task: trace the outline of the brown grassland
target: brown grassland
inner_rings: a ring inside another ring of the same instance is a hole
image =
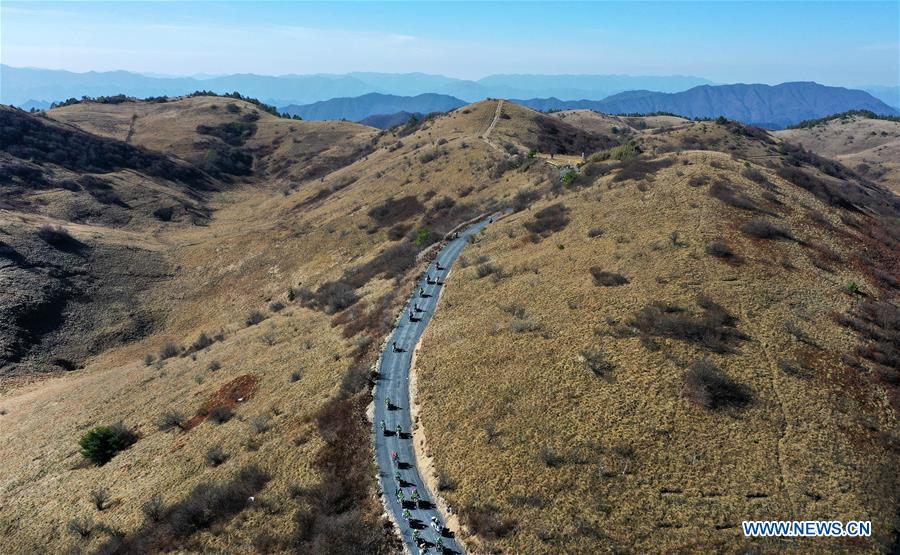
[[[239,99],[198,97],[160,103],[78,104],[49,111],[47,125],[60,125],[85,142],[104,137],[167,155],[143,166],[106,169],[45,161],[46,187],[29,187],[21,176],[0,182],[0,279],[71,290],[56,328],[0,327],[0,346],[15,345],[22,356],[0,361],[0,528],[10,552],[223,552],[384,553],[398,550],[377,498],[366,410],[376,355],[432,244],[456,224],[493,209],[515,210],[471,244],[455,267],[417,359],[419,419],[446,498],[465,524],[464,542],[474,552],[549,553],[739,551],[889,550],[897,527],[897,422],[896,325],[888,308],[897,286],[896,198],[848,171],[781,144],[764,132],[732,123],[692,122],[675,118],[609,118],[579,111],[546,116],[507,102],[488,140],[481,138],[497,112],[497,101],[485,101],[386,132],[347,122],[308,122],[276,118]],[[750,517],[872,519],[876,535],[868,541],[749,542],[740,535],[740,521]],[[90,428],[122,421],[139,439],[102,467],[86,463],[77,440]],[[588,157],[576,175],[565,178],[542,158],[551,153]],[[64,249],[41,226],[59,225],[77,242]],[[25,287],[1,311],[31,303]],[[170,167],[203,169],[189,184]],[[32,163],[0,151],[3,168]],[[106,488],[110,498],[99,511],[90,492]],[[51,360],[59,351],[71,359],[66,371]],[[865,191],[848,201],[835,190]],[[158,494],[162,511],[146,506]]]

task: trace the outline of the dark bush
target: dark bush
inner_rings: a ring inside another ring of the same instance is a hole
[[[268,307],[271,312],[275,313],[279,312],[285,308],[285,304],[280,301],[276,300],[269,303]]]
[[[92,503],[98,511],[102,511],[107,508],[110,497],[109,491],[106,488],[100,487],[91,490],[89,497]]]
[[[489,262],[485,262],[476,266],[476,276],[480,279],[486,277],[490,275],[502,275],[503,272],[501,268],[497,265]]]
[[[187,422],[184,416],[180,413],[176,411],[171,410],[164,413],[160,418],[158,426],[161,431],[167,431],[173,429],[185,430]]]
[[[67,528],[69,532],[82,538],[86,538],[90,536],[94,529],[95,525],[92,519],[88,517],[78,517],[71,519],[68,523]]]
[[[217,424],[222,424],[230,420],[234,414],[231,408],[224,405],[220,405],[211,409],[208,416],[211,421]]]
[[[393,241],[397,241],[403,239],[410,230],[411,226],[407,224],[395,224],[388,230],[387,235],[389,240]]]
[[[556,468],[562,465],[564,462],[563,458],[558,455],[554,449],[547,447],[543,447],[540,451],[540,458],[543,464],[551,468]]]
[[[212,360],[208,365],[207,370],[211,372],[214,372],[219,370],[222,366],[220,362],[216,360]]]
[[[358,297],[353,286],[343,281],[329,281],[320,285],[315,294],[315,300],[318,306],[328,314],[333,314],[351,306],[358,301]]]
[[[531,206],[535,202],[541,198],[541,193],[535,189],[523,189],[516,193],[512,201],[512,208],[514,212],[519,212],[524,210]]]
[[[437,489],[440,491],[456,491],[457,483],[455,479],[445,471],[443,471],[438,474],[437,483]]]
[[[589,238],[595,238],[604,235],[605,231],[605,230],[601,228],[596,227],[590,229],[587,234]]]
[[[586,350],[581,352],[581,356],[586,366],[596,377],[602,377],[608,374],[615,369],[615,365],[608,361],[605,354],[598,350]]]
[[[415,245],[409,242],[404,242],[390,246],[366,263],[346,271],[343,276],[341,281],[353,288],[363,287],[369,280],[379,276],[387,279],[396,278],[403,275],[406,271],[415,266],[417,253],[418,251]],[[346,306],[352,305],[356,301],[354,300]]]
[[[762,218],[755,218],[748,221],[741,226],[741,231],[747,235],[761,239],[773,239],[777,240],[781,239],[790,240],[794,240],[793,234],[787,229]]]
[[[205,456],[205,461],[209,466],[216,467],[227,461],[228,455],[223,449],[221,445],[215,445],[208,449]]]
[[[64,248],[82,244],[78,240],[73,237],[66,228],[56,225],[42,225],[37,232],[37,236],[52,246],[59,248]]]
[[[436,149],[428,151],[424,153],[419,156],[419,160],[422,164],[426,164],[440,157],[448,154],[448,151],[439,149]]]
[[[205,349],[213,344],[214,340],[205,332],[201,332],[197,339],[192,343],[191,348],[192,351],[199,351]]]
[[[177,356],[181,353],[181,347],[173,342],[167,342],[161,349],[159,353],[159,360],[163,360]]]
[[[536,234],[545,236],[563,229],[567,226],[570,220],[568,216],[569,209],[561,203],[557,203],[547,207],[535,213],[533,219],[528,221],[523,224],[526,229],[531,232]]]
[[[195,128],[198,134],[217,137],[230,146],[240,146],[244,144],[246,140],[255,134],[257,129],[256,125],[252,123],[236,122],[229,122],[213,126],[199,125]]]
[[[705,175],[694,175],[688,180],[688,185],[692,187],[700,187],[707,184],[709,181],[709,177]]]
[[[102,466],[110,460],[119,452],[128,448],[138,440],[137,435],[120,423],[110,426],[104,426],[96,427],[87,432],[79,441],[82,455],[96,464]]]
[[[391,198],[369,210],[368,215],[380,226],[388,226],[402,222],[419,214],[425,211],[425,206],[413,195],[408,195],[397,199]]]
[[[755,212],[767,212],[758,206],[753,200],[737,190],[724,180],[717,180],[709,189],[710,196],[719,200],[724,203],[739,209]]]
[[[146,518],[153,522],[158,522],[162,517],[165,511],[165,505],[162,496],[159,494],[154,494],[150,499],[146,501],[141,505],[141,509]]]
[[[495,540],[506,536],[515,529],[516,525],[515,521],[501,519],[498,509],[491,505],[479,505],[481,506],[465,507],[460,511],[461,521],[476,534],[482,538],[489,541]]]
[[[739,341],[749,339],[746,335],[734,328],[736,319],[722,307],[702,295],[697,301],[703,312],[697,316],[689,314],[679,307],[663,303],[654,303],[638,312],[631,325],[645,335],[674,338],[692,343],[718,353],[732,352],[734,345]]]
[[[370,377],[371,373],[368,366],[364,363],[353,363],[346,371],[342,380],[340,391],[341,395],[347,397],[351,396],[367,388],[370,383]]]
[[[612,272],[605,271],[598,267],[593,267],[589,269],[596,286],[619,286],[627,284],[631,281],[628,278],[622,275]]]
[[[715,257],[730,260],[734,260],[736,256],[735,254],[729,245],[722,241],[714,241],[707,244],[705,248],[706,253]]]
[[[713,363],[706,359],[696,361],[684,375],[685,396],[691,401],[708,409],[714,410],[731,406],[742,407],[749,403],[752,398],[747,387],[732,380],[723,374],[719,370]]]
[[[245,326],[252,326],[258,324],[266,319],[265,315],[262,311],[258,310],[252,310],[245,319]]]
[[[657,160],[650,160],[640,157],[633,157],[625,160],[621,163],[620,170],[613,179],[613,182],[620,182],[630,180],[637,180],[644,179],[648,176],[652,175],[659,170],[673,165],[675,160],[668,158]]]
[[[769,189],[774,188],[774,186],[763,173],[756,169],[751,167],[746,167],[740,174],[749,180],[762,186]]]

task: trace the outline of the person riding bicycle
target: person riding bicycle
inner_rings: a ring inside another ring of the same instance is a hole
[[[397,462],[398,460],[398,454],[395,450],[391,453],[391,457],[392,461]]]
[[[401,481],[401,474],[399,470],[396,470],[394,476],[396,481],[399,482]]]
[[[443,538],[439,536],[436,540],[435,544],[438,549],[438,550],[442,550],[444,546]]]
[[[411,498],[413,501],[417,501],[420,499],[420,495],[417,488],[415,490],[414,488],[411,497]]]
[[[380,425],[380,427],[383,433],[386,432],[386,424],[384,420],[381,420]]]
[[[430,525],[435,531],[440,532],[440,528],[441,528],[437,518],[438,517],[432,516],[431,520]]]
[[[392,405],[390,397],[386,397],[384,401],[386,409],[390,409],[391,405]]]
[[[403,436],[402,435],[402,429],[400,425],[398,424],[396,427],[396,435],[399,437]]]
[[[402,489],[397,488],[397,497],[398,501],[402,504],[405,499],[405,494]]]

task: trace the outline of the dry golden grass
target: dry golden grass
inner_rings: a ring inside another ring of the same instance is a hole
[[[777,157],[776,145],[732,133],[720,124],[661,120],[634,134],[643,150],[676,160],[646,181],[615,181],[615,172],[573,191],[554,188],[559,172],[540,160],[513,169],[505,143],[524,154],[538,138],[538,114],[507,102],[488,143],[480,138],[495,117],[497,101],[483,101],[426,122],[409,135],[383,133],[353,123],[284,121],[262,113],[246,146],[256,157],[253,177],[236,179],[205,200],[212,217],[206,226],[133,222],[127,225],[71,224],[47,192],[48,205],[34,210],[0,210],[0,228],[13,235],[31,232],[45,222],[63,223],[79,239],[152,253],[172,269],[140,293],[139,305],[157,315],[160,323],[149,336],[90,357],[82,370],[35,382],[1,384],[0,530],[14,553],[94,549],[108,537],[99,531],[84,541],[66,531],[67,521],[82,514],[131,534],[142,524],[141,504],[159,492],[169,504],[182,500],[201,481],[223,481],[245,464],[255,463],[273,476],[252,508],[187,540],[184,551],[250,552],[253,541],[264,532],[285,541],[294,534],[292,485],[314,486],[322,479],[315,461],[323,445],[314,416],[337,393],[346,370],[355,360],[358,337],[346,338],[336,319],[287,300],[288,287],[315,287],[369,261],[392,243],[388,226],[377,227],[367,213],[390,198],[414,196],[428,211],[407,219],[410,234],[423,225],[443,225],[437,205],[444,195],[476,212],[508,204],[523,188],[550,196],[496,224],[464,253],[473,266],[456,266],[417,360],[420,418],[436,467],[456,480],[458,488],[444,494],[456,510],[491,504],[516,527],[502,539],[469,538],[469,545],[512,552],[735,551],[748,546],[738,535],[742,518],[871,518],[883,546],[898,489],[890,458],[873,432],[896,425],[892,396],[840,362],[857,338],[831,322],[854,301],[841,288],[868,281],[849,264],[833,264],[832,274],[813,263],[817,255],[832,249],[848,260],[853,242],[809,219],[816,210],[838,229],[845,229],[837,213],[760,165],[756,168],[781,189],[777,196],[744,178],[745,164],[717,151],[673,153],[689,142],[743,155],[760,164]],[[127,138],[133,142],[198,162],[204,156],[195,127],[235,121],[227,103],[252,112],[252,105],[229,99],[195,98],[161,104],[81,105],[52,110],[50,115],[102,135]],[[620,333],[633,314],[654,301],[674,302],[693,310],[702,292],[737,316],[737,329],[749,336],[731,355],[708,353],[677,340],[657,339],[658,351]],[[729,376],[750,388],[754,399],[746,409],[712,413],[687,402],[681,393],[684,368],[707,356]],[[736,230],[753,215],[713,199],[692,177],[725,178],[799,237],[820,245],[751,240]],[[205,419],[188,432],[161,432],[156,420],[169,409],[190,417],[225,385],[245,375],[260,380],[250,399],[236,404],[236,417],[219,426]],[[138,429],[142,439],[102,467],[86,466],[78,453],[77,440],[88,428],[120,420]],[[559,201],[569,208],[567,227],[535,243],[523,227],[538,211]],[[183,345],[221,330],[225,338],[192,356],[169,358],[159,369],[142,361],[170,341]],[[388,312],[397,310],[409,281],[375,278],[357,291],[370,306],[387,293],[399,293]],[[725,262],[705,254],[706,243],[723,238],[744,262]],[[597,378],[579,358],[583,351],[603,354],[615,369]],[[625,275],[631,282],[611,288],[594,285],[590,267]],[[792,550],[875,548],[876,543],[794,543]],[[98,514],[87,495],[97,485],[109,488],[114,503]],[[811,366],[803,379],[777,369],[779,358]],[[214,469],[204,462],[207,449],[220,444],[230,459]],[[477,257],[485,256],[502,271],[478,279]],[[266,413],[270,430],[254,436],[250,420]],[[252,309],[271,316],[253,327],[243,324]],[[785,331],[791,321],[810,337],[804,344]],[[265,307],[274,300],[288,305],[275,315]],[[175,191],[135,178],[127,184]],[[307,173],[317,163],[325,173]],[[780,546],[758,542],[763,551]]]
[[[896,193],[900,193],[900,122],[854,116],[849,118],[831,120],[811,128],[791,129],[775,132],[777,136],[801,145],[817,154],[838,160],[846,165],[859,171],[862,164],[869,168],[859,172],[890,188]]]
[[[848,258],[855,244],[808,222],[808,211],[819,210],[838,227],[837,214],[811,196],[757,167],[780,187],[786,210],[762,198],[763,189],[742,177],[743,164],[711,151],[677,154],[677,164],[659,171],[653,181],[615,183],[603,176],[592,187],[536,204],[535,208],[562,201],[570,210],[568,227],[534,244],[523,227],[533,212],[517,213],[491,228],[465,255],[471,260],[482,255],[501,268],[501,279],[478,278],[475,268],[453,270],[441,308],[426,335],[418,360],[421,419],[437,468],[458,481],[457,489],[444,495],[459,512],[483,505],[495,506],[500,519],[517,523],[508,535],[492,541],[470,541],[476,550],[535,553],[636,551],[649,552],[739,551],[753,546],[764,551],[779,549],[779,543],[744,540],[739,525],[743,519],[872,518],[876,538],[857,542],[818,540],[793,543],[788,549],[795,552],[874,550],[889,543],[897,489],[895,457],[865,429],[892,430],[897,420],[884,385],[864,386],[840,358],[856,344],[856,338],[832,319],[855,301],[842,290],[848,282],[865,283],[864,276],[842,263],[830,274],[812,264],[810,248],[795,242],[754,241],[736,230],[751,215],[725,205],[689,183],[694,175],[725,178],[738,185],[802,239],[819,241]],[[750,337],[731,354],[715,354],[681,341],[657,338],[652,352],[637,338],[619,334],[636,312],[655,301],[675,303],[694,311],[700,294],[707,295],[737,317],[737,329]],[[707,356],[730,377],[750,388],[753,400],[748,408],[711,412],[684,399],[682,375],[689,364]],[[705,254],[705,244],[724,237],[745,261],[737,266]],[[631,283],[613,288],[593,285],[591,266],[625,275]],[[585,365],[582,352],[600,353],[614,367],[597,378]],[[810,366],[809,377],[801,379],[779,370],[779,359]],[[798,342],[784,327],[791,321],[807,334],[809,343]],[[589,239],[595,227],[604,233]]]
[[[269,533],[282,540],[292,536],[296,502],[290,499],[288,487],[314,487],[321,479],[313,458],[322,445],[314,420],[315,412],[337,393],[346,369],[354,362],[357,337],[345,338],[331,317],[287,301],[286,292],[291,285],[315,287],[364,262],[392,243],[385,228],[373,232],[368,210],[392,197],[415,195],[428,207],[445,195],[481,211],[544,177],[537,169],[527,172],[512,170],[493,180],[484,175],[502,156],[480,139],[488,103],[427,123],[416,134],[398,138],[385,133],[370,154],[323,178],[301,182],[283,194],[269,186],[240,186],[212,195],[207,204],[213,210],[208,226],[154,225],[139,233],[140,223],[123,228],[69,223],[31,212],[0,211],[0,226],[9,233],[29,233],[46,221],[59,221],[88,244],[114,243],[134,249],[153,250],[171,266],[171,272],[142,293],[141,305],[161,316],[159,328],[147,338],[103,352],[87,360],[83,370],[38,381],[6,382],[0,395],[0,443],[9,447],[0,461],[0,529],[8,540],[7,552],[28,553],[40,548],[52,552],[96,548],[109,537],[98,531],[85,541],[67,531],[69,519],[90,515],[96,523],[133,533],[143,521],[140,505],[159,492],[168,504],[182,500],[194,486],[205,481],[223,481],[245,464],[254,463],[272,475],[255,508],[195,536],[184,547],[190,551],[252,552],[251,543],[258,534]],[[206,113],[220,113],[230,99],[206,99],[205,97],[159,105],[77,105],[54,111],[51,115],[114,137],[133,111],[140,112],[131,141],[191,158],[195,126],[208,121]],[[267,135],[268,114],[262,113],[254,145],[272,162],[289,161],[284,180],[303,173],[296,149],[311,145],[309,152],[348,150],[354,144],[371,141],[379,133],[354,124],[276,120],[271,127],[296,128],[298,142]],[[190,417],[227,382],[248,374],[259,379],[258,388],[246,403],[236,403],[236,417],[219,426],[206,419],[187,432],[164,432],[157,429],[157,420],[169,409]],[[82,464],[77,441],[90,428],[120,421],[137,429],[142,439],[101,468]],[[224,332],[224,339],[192,356],[167,359],[161,368],[144,365],[143,356],[157,353],[167,341],[187,346],[202,333]],[[358,292],[368,302],[403,287],[391,280],[373,279]],[[289,306],[251,328],[243,324],[246,314],[279,299]],[[87,497],[94,486],[108,487],[114,501],[108,509],[97,513]],[[214,468],[205,464],[206,450],[217,444],[230,456],[226,463]],[[254,436],[249,421],[262,414],[269,414],[271,430]],[[306,203],[322,189],[334,190],[327,198]],[[436,149],[447,152],[428,162],[423,155]],[[208,371],[210,362],[220,361],[222,369]],[[289,381],[293,371],[301,371],[298,382]],[[220,111],[209,110],[210,103],[219,102]],[[422,221],[419,213],[409,223]]]

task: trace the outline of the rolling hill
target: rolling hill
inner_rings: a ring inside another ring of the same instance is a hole
[[[868,110],[881,115],[898,115],[896,110],[863,91],[821,85],[809,82],[796,82],[777,85],[702,85],[679,93],[661,93],[644,90],[624,92],[598,101],[585,100],[567,101],[551,98],[514,101],[541,111],[554,110],[589,109],[609,114],[622,114],[667,112],[690,118],[714,118],[719,116],[773,129],[778,129],[807,120],[852,110]]]
[[[546,114],[509,102],[483,101],[381,131],[355,123],[280,119],[241,99],[201,96],[157,102],[79,103],[35,115],[4,107],[1,129],[0,283],[22,291],[3,300],[4,315],[30,311],[32,325],[60,303],[53,291],[71,291],[52,328],[0,326],[4,357],[18,344],[23,356],[4,359],[0,376],[0,444],[11,446],[0,460],[0,527],[10,552],[210,552],[394,553],[400,548],[378,497],[368,414],[376,360],[395,319],[442,238],[460,224],[502,208],[510,212],[472,240],[446,280],[441,303],[415,355],[415,446],[439,495],[453,507],[456,536],[470,552],[773,551],[782,544],[742,536],[740,520],[774,518],[872,519],[873,538],[796,540],[791,552],[896,550],[898,363],[898,197],[856,170],[755,127],[732,121],[692,121],[671,116],[618,117],[583,110]],[[100,466],[82,457],[78,440],[99,425],[127,431],[134,442]]]
[[[900,121],[876,118],[872,113],[846,113],[817,123],[813,125],[779,131],[778,135],[790,141],[801,145],[817,154],[838,160],[849,167],[853,168],[860,174],[893,189],[895,193],[900,193]]]

